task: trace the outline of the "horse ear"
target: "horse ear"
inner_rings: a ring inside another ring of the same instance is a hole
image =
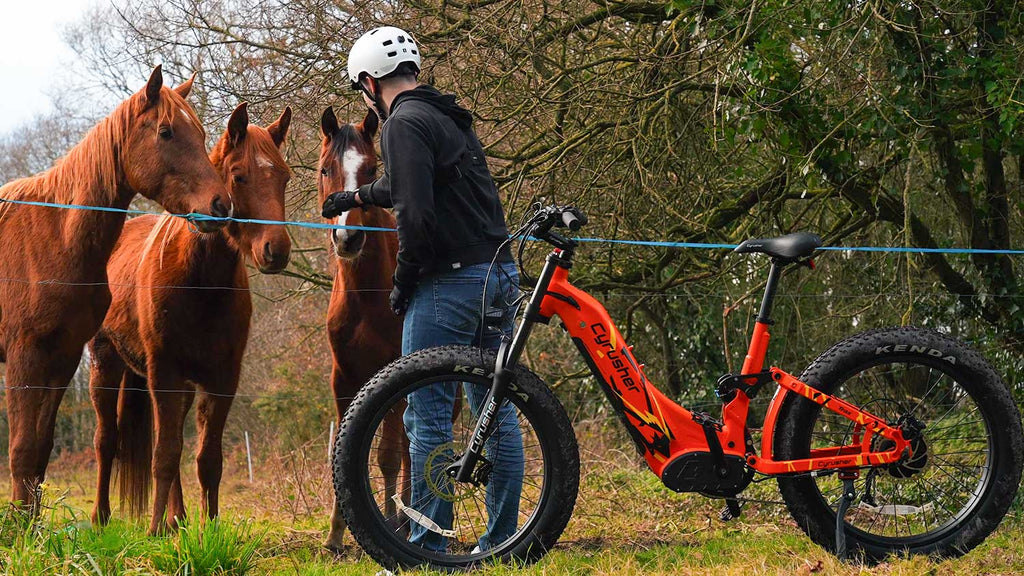
[[[247,110],[248,102],[242,102],[233,112],[228,122],[228,132],[229,140],[232,146],[237,146],[246,136],[249,123],[249,118]]]
[[[180,85],[173,89],[183,98],[187,98],[190,93],[197,75],[197,72],[193,72],[190,78]]]
[[[147,104],[152,105],[159,101],[160,91],[163,85],[162,70],[162,65],[157,65],[152,72],[145,88],[145,93]]]
[[[289,127],[292,113],[290,106],[287,106],[278,120],[277,120],[267,128],[270,135],[275,144],[280,148],[284,141]]]
[[[378,129],[379,121],[377,114],[373,109],[369,109],[360,126],[360,131],[367,141],[372,141]]]
[[[333,108],[329,106],[325,110],[321,119],[321,125],[322,133],[325,138],[330,139],[339,131],[340,127],[337,118],[334,113]]]

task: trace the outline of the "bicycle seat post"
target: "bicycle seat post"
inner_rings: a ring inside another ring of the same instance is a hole
[[[773,322],[770,317],[776,290],[780,277],[782,268],[786,265],[782,261],[773,258],[760,309],[757,318],[757,322],[768,324],[772,324]]]

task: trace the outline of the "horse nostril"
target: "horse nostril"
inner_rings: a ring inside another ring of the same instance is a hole
[[[269,241],[264,244],[263,253],[264,259],[267,264],[274,264],[275,256],[272,249],[271,243]]]
[[[224,218],[229,216],[229,211],[227,207],[222,203],[220,196],[215,196],[211,204],[211,215],[220,218]]]
[[[354,245],[358,245],[363,239],[365,232],[362,230],[355,230],[346,240],[346,245],[349,246]]]

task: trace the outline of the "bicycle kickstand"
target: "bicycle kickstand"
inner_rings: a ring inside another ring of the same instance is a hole
[[[733,498],[725,498],[726,507],[720,512],[720,521],[727,522],[740,517],[742,512],[741,505],[737,499]]]
[[[842,560],[847,560],[847,552],[846,535],[844,526],[845,516],[850,506],[856,497],[856,493],[853,481],[859,477],[859,472],[853,471],[851,472],[839,472],[839,478],[843,483],[842,496],[840,500],[836,516],[836,530],[835,534],[836,556]]]

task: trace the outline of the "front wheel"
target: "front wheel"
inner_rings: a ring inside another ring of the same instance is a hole
[[[865,332],[839,342],[813,362],[800,377],[802,382],[852,403],[894,425],[905,421],[923,424],[919,440],[912,440],[913,456],[907,460],[862,471],[855,485],[857,496],[845,517],[845,531],[849,550],[870,560],[880,560],[893,552],[957,557],[978,545],[997,527],[1011,505],[1021,479],[1023,442],[1019,412],[1008,389],[986,360],[963,343],[929,330],[905,327]],[[774,443],[776,459],[806,459],[811,449],[851,444],[855,423],[808,400],[790,395],[780,414]],[[815,542],[835,552],[835,525],[842,484],[835,474],[816,478],[805,476],[778,479],[781,493],[793,518]],[[884,450],[887,440],[878,436],[876,450]]]
[[[475,427],[478,411],[491,384],[496,352],[461,346],[447,346],[420,351],[401,358],[384,368],[360,391],[343,418],[334,449],[334,487],[341,510],[355,539],[370,556],[390,570],[427,565],[446,571],[470,568],[487,561],[534,562],[553,546],[564,529],[574,508],[579,483],[579,453],[569,418],[552,392],[535,374],[521,366],[514,368],[507,399],[496,414],[497,428],[483,446],[484,463],[477,466],[476,482],[458,482],[448,475],[448,467],[464,452]],[[397,482],[395,463],[403,462],[405,472]]]

